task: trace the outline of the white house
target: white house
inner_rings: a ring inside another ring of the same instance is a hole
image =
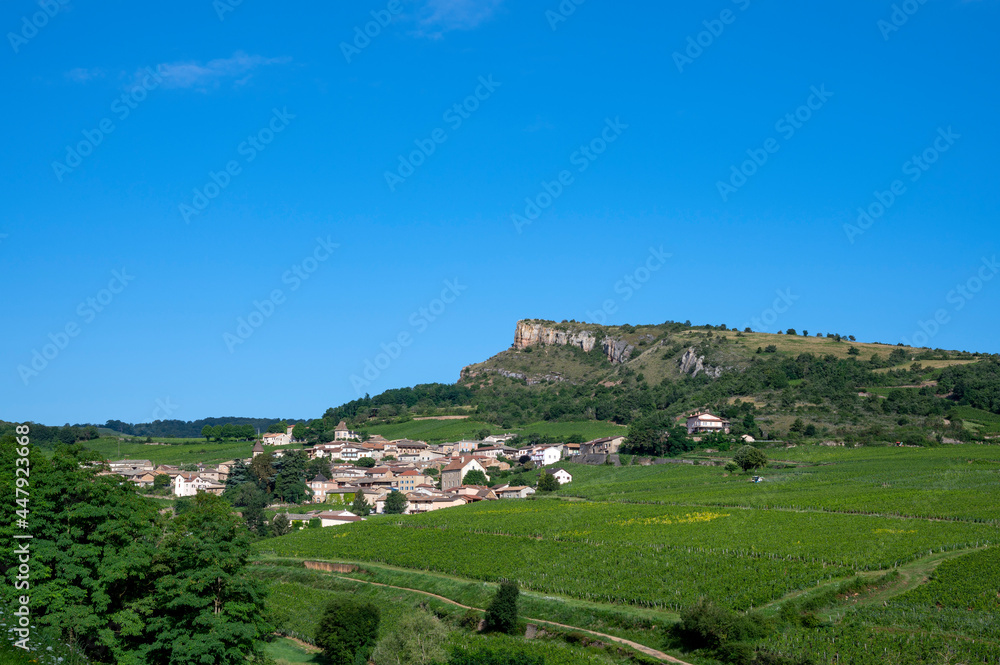
[[[698,412],[687,417],[687,426],[688,434],[702,433],[723,432],[728,434],[730,431],[729,421],[705,412]]]
[[[562,444],[558,444],[547,446],[537,446],[531,450],[531,461],[537,465],[544,466],[556,463],[560,461],[562,457]]]
[[[509,441],[517,437],[517,435],[513,433],[504,433],[506,434],[494,435],[490,435],[484,438],[484,443],[495,444],[505,444]]]
[[[549,473],[556,478],[560,485],[566,484],[572,482],[572,475],[564,469],[559,468],[553,470]]]
[[[291,435],[285,431],[280,433],[265,433],[262,437],[262,441],[264,445],[287,445],[291,443]]]
[[[180,473],[174,478],[173,487],[173,492],[176,497],[193,496],[200,492],[208,492],[216,494],[220,494],[225,488],[223,484],[216,483],[201,477],[195,473],[184,473]]]
[[[337,512],[326,512],[320,513],[315,517],[319,518],[321,527],[338,526],[357,522],[364,521],[364,518],[355,515],[347,511],[341,511]]]
[[[501,456],[511,459],[516,459],[519,453],[518,449],[503,445],[497,445],[493,446],[490,446],[478,448],[475,452],[476,455],[489,457],[493,459],[496,459]]]

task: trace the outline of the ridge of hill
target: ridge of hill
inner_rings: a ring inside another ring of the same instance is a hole
[[[608,326],[576,322],[529,319],[518,321],[511,346],[488,359],[463,368],[456,384],[426,384],[391,390],[328,409],[323,418],[309,422],[307,441],[323,441],[341,419],[360,432],[392,432],[396,436],[419,435],[413,416],[460,414],[464,417],[463,432],[472,431],[477,422],[486,430],[512,430],[534,423],[605,422],[644,431],[664,432],[687,413],[706,409],[732,421],[732,438],[746,434],[756,438],[861,444],[902,442],[921,445],[985,439],[1000,433],[1000,358],[984,354],[857,341],[852,335],[788,330],[778,334],[669,321],[660,324]]]

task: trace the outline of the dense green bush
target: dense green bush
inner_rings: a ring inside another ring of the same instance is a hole
[[[489,632],[499,632],[513,635],[517,629],[518,610],[517,606],[519,593],[517,581],[505,580],[500,586],[486,611],[485,624],[485,630]]]
[[[316,629],[315,644],[323,650],[326,658],[334,665],[355,665],[359,662],[364,663],[372,652],[376,644],[380,619],[380,611],[378,607],[367,602],[345,599],[335,599],[327,605]]]

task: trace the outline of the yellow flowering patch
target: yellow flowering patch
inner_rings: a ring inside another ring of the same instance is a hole
[[[661,525],[688,524],[708,522],[717,519],[730,516],[729,514],[714,512],[697,512],[676,516],[668,515],[646,518],[634,518],[627,520],[614,522],[616,524],[624,526],[640,526]]]
[[[875,533],[908,534],[916,533],[916,530],[912,530],[892,529],[884,528],[882,529],[876,529],[872,532]]]

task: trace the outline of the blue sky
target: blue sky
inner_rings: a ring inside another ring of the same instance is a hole
[[[1,333],[0,418],[50,423],[239,416],[312,417],[361,393],[424,382],[456,380],[461,368],[507,348],[520,317],[638,323],[670,320],[855,334],[859,339],[1000,353],[996,329],[1000,307],[997,164],[1000,61],[995,31],[1000,14],[997,0],[858,1],[776,6],[756,0],[691,3],[516,2],[512,0],[401,0],[355,3],[182,0],[166,4],[17,0],[3,5],[0,68],[6,89],[0,253],[6,323]]]

